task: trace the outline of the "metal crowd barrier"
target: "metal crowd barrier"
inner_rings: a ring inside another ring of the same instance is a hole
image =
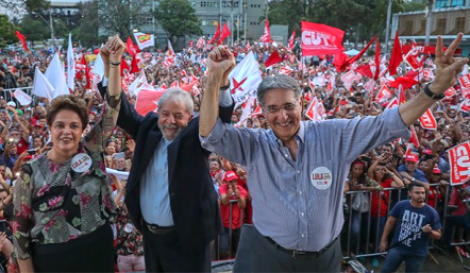
[[[352,252],[356,258],[363,257],[371,257],[383,255],[379,249],[382,232],[379,219],[380,219],[382,201],[387,203],[387,211],[383,225],[384,227],[390,211],[396,203],[403,200],[400,195],[400,191],[406,191],[406,196],[408,196],[406,188],[386,188],[380,191],[350,191],[345,194],[344,210],[345,220],[343,230],[340,236],[343,253],[345,253],[344,259],[349,259]],[[466,245],[470,245],[470,241],[460,242],[454,242],[453,240],[456,227],[449,224],[449,219],[453,213],[452,208],[447,205],[454,189],[449,185],[440,187],[445,187],[445,196],[441,196],[441,202],[439,202],[437,191],[439,191],[436,184],[430,184],[431,187],[435,187],[436,191],[434,199],[435,208],[438,212],[442,226],[442,233],[441,240],[449,239],[448,245],[452,247]],[[369,202],[369,208],[367,212],[359,213],[353,210],[353,196],[364,193],[368,194]],[[212,256],[214,262],[220,262],[220,237],[215,241]],[[371,208],[373,195],[374,192],[379,195],[379,200],[377,204],[377,213],[378,217],[373,217]],[[233,206],[238,201],[230,200],[230,227],[232,226],[232,214]],[[233,257],[232,248],[232,230],[229,228],[229,244],[231,256]],[[442,244],[437,245],[436,242],[431,240],[428,249],[439,248]],[[445,238],[446,232],[450,232],[448,228],[452,229],[450,238]],[[243,225],[244,216],[240,215],[241,226]],[[467,211],[467,217],[470,224],[470,211]],[[388,192],[388,198],[383,198],[385,192]],[[234,261],[230,259],[225,261]]]
[[[2,89],[4,90],[0,91],[0,95],[2,95],[6,101],[12,101],[14,97],[13,94],[17,88],[21,90],[33,98],[33,102],[34,100],[33,87],[31,86],[29,87],[22,87],[14,88]]]

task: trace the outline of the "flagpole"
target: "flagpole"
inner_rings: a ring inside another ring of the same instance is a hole
[[[386,24],[385,37],[385,48],[384,55],[386,56],[388,52],[389,40],[389,36],[390,32],[389,27],[390,29],[390,21],[391,15],[392,1],[390,0],[388,0],[387,18]]]
[[[247,30],[247,13],[245,12],[244,28],[244,42],[246,46],[247,42],[247,37],[246,39],[247,33],[246,34]]]

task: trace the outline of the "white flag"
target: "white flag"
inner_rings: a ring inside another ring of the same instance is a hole
[[[49,83],[53,86],[54,90],[52,94],[52,99],[56,98],[57,96],[64,95],[70,95],[67,84],[66,85],[65,73],[62,65],[59,59],[59,54],[55,53],[53,58],[46,71],[44,75],[48,79]]]
[[[52,99],[52,95],[54,91],[54,89],[42,72],[36,67],[33,86],[33,92],[36,96],[46,98],[50,101]]]
[[[14,92],[14,95],[17,100],[21,105],[25,106],[31,104],[32,100],[32,99],[30,96],[20,89],[16,89]]]
[[[68,88],[72,90],[73,91],[74,90],[75,72],[75,64],[73,51],[73,47],[71,33],[69,33],[68,49],[67,54],[67,78]]]
[[[242,101],[245,96],[249,94],[253,91],[257,89],[262,80],[261,72],[260,72],[258,63],[255,59],[252,50],[247,55],[231,72],[229,76],[232,92],[234,92],[236,102]]]
[[[137,43],[137,44],[141,50],[147,47],[154,46],[154,35],[146,34],[139,32],[135,33],[134,34],[135,39]]]
[[[97,75],[98,75],[101,80],[104,74],[104,63],[102,59],[100,54],[98,54],[96,60],[95,60],[92,72]]]

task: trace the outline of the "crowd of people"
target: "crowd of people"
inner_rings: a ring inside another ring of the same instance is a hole
[[[25,271],[89,271],[107,271],[114,261],[118,272],[146,270],[152,271],[191,270],[173,265],[188,251],[200,252],[182,263],[207,271],[207,265],[194,260],[208,255],[212,260],[235,258],[243,224],[255,223],[262,238],[267,238],[280,248],[314,253],[319,250],[342,249],[342,253],[332,253],[330,259],[385,252],[389,233],[387,215],[398,218],[404,200],[415,200],[417,205],[426,202],[446,224],[443,228],[442,245],[469,241],[470,218],[467,200],[470,195],[469,185],[451,187],[448,149],[470,139],[470,115],[458,107],[465,97],[456,81],[454,95],[432,104],[431,110],[437,120],[437,130],[424,130],[416,119],[400,121],[397,110],[386,110],[389,102],[376,100],[382,78],[371,91],[365,88],[370,79],[359,74],[352,86],[345,86],[341,79],[344,72],[337,72],[331,56],[301,57],[299,49],[254,43],[251,47],[239,45],[232,48],[234,65],[242,61],[251,49],[258,60],[263,81],[258,90],[258,101],[270,115],[287,115],[286,124],[265,114],[255,113],[256,103],[245,117],[242,104],[232,106],[230,93],[227,101],[228,78],[211,78],[218,59],[222,64],[230,54],[221,49],[212,61],[210,53],[218,47],[187,48],[177,55],[173,64],[165,65],[165,54],[160,52],[144,52],[140,54],[140,72],[130,76],[129,71],[118,71],[122,55],[132,65],[119,38],[111,40],[99,51],[107,69],[100,84],[87,91],[85,70],[77,72],[75,90],[68,96],[51,101],[36,97],[31,105],[21,105],[12,95],[11,88],[33,86],[35,68],[45,69],[52,56],[5,56],[0,71],[0,123],[1,129],[0,192],[2,264],[11,272],[21,269]],[[268,105],[283,94],[271,95],[278,89],[293,90],[300,86],[300,119],[306,122],[308,106],[315,99],[324,106],[320,115],[323,120],[349,120],[354,123],[368,122],[358,136],[349,123],[333,123],[343,129],[327,128],[320,132],[309,126],[301,127],[306,134],[293,142],[310,144],[293,149],[281,136],[290,132],[290,118],[296,104]],[[134,110],[136,98],[129,86],[143,73],[148,83],[157,88],[174,84],[181,86],[197,81],[190,91],[162,97],[159,104],[159,120],[150,115],[141,118]],[[307,177],[295,174],[305,165],[320,166],[322,160],[333,173],[334,200],[321,192],[311,192],[301,183],[314,182],[314,175],[326,173],[321,170],[306,168]],[[306,222],[299,240],[291,245],[292,238],[283,237],[284,230],[303,229],[303,222],[290,217],[303,217],[305,213],[309,218],[318,217],[333,228],[317,243],[303,242],[304,235],[323,223]],[[211,92],[220,89],[218,101],[220,109],[212,118],[219,116],[225,127],[213,120],[214,129],[194,126],[208,117],[206,110]],[[417,84],[403,91],[407,101],[412,101],[431,79],[422,77]],[[412,142],[403,128],[386,124],[387,120],[415,126],[417,141]],[[182,225],[202,219],[212,213],[219,214],[223,229],[217,229],[214,222]],[[208,169],[212,179],[210,191],[203,185],[187,183],[207,177],[204,168]],[[283,61],[267,68],[264,63],[274,50],[278,52]],[[436,71],[436,56],[430,56],[421,68]],[[267,242],[256,239],[259,261],[271,250],[260,247]],[[88,264],[78,263],[66,250],[90,259]],[[404,76],[412,69],[404,63],[395,78]],[[216,202],[218,208],[213,210],[211,202],[198,204],[195,196]],[[334,169],[349,170],[346,181],[339,181],[341,174]],[[85,245],[92,240],[103,246],[91,250]],[[153,196],[157,189],[169,190],[167,196]],[[286,157],[286,162],[276,154],[269,149],[279,149]],[[363,57],[357,61],[357,66],[370,63],[369,58]],[[157,237],[176,232],[181,239]],[[424,195],[415,198],[414,190],[424,188]],[[339,225],[343,218],[334,209],[340,205],[345,225]],[[166,212],[163,216],[151,212],[155,207]],[[291,193],[299,191],[309,195],[304,199]],[[433,221],[431,232],[442,227]],[[321,204],[311,200],[310,195],[323,200]],[[396,98],[400,90],[389,87]],[[272,139],[272,130],[283,144]],[[276,186],[263,189],[265,181]],[[179,134],[187,138],[175,144]],[[167,249],[173,244],[179,246],[173,252]],[[296,184],[276,181],[306,181]],[[182,100],[182,112],[175,112]],[[211,242],[209,249],[198,247]],[[231,135],[219,141],[216,136]],[[175,159],[169,155],[179,149]],[[296,200],[308,200],[298,205]],[[50,247],[63,242],[59,248]],[[427,242],[419,246],[427,249]],[[292,68],[286,74],[284,67]],[[166,181],[152,184],[153,180]],[[381,64],[387,68],[388,60]],[[373,264],[379,263],[376,255]]]

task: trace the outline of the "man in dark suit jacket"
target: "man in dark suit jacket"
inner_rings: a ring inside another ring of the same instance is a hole
[[[159,101],[159,114],[149,113],[144,117],[139,115],[123,93],[121,102],[121,106],[117,124],[135,140],[136,144],[133,163],[128,180],[127,193],[125,202],[133,223],[144,236],[144,250],[147,272],[165,272],[169,271],[182,272],[210,272],[209,243],[217,237],[222,228],[216,193],[209,170],[207,159],[209,152],[201,147],[199,137],[199,117],[191,120],[192,110],[187,107],[189,103],[184,95],[191,99],[186,91],[181,91],[168,90]],[[169,200],[170,211],[162,216],[173,224],[169,226],[156,223],[150,219],[146,219],[145,214],[158,216],[153,219],[159,219],[160,209],[143,209],[141,205],[146,206],[153,201],[154,193],[157,200],[162,195]],[[163,158],[167,167],[167,190],[152,192],[149,200],[149,195],[145,196],[150,183],[162,183],[155,177],[162,177],[156,173],[155,162]],[[220,118],[226,122],[230,122],[233,109],[233,104],[228,107],[220,107]],[[162,156],[159,150],[164,143],[167,154]],[[178,121],[187,117],[186,123],[182,126],[178,126]],[[185,113],[177,112],[179,105],[183,108]],[[105,89],[100,83],[99,88],[102,93]],[[148,199],[142,203],[142,196]],[[146,188],[143,192],[141,186]]]

